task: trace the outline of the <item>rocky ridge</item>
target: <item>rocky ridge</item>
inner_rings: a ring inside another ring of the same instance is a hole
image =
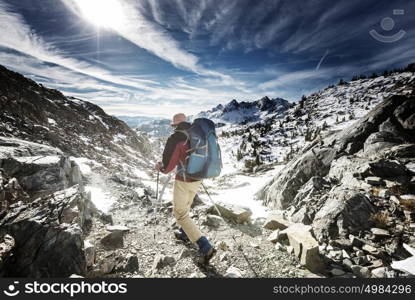
[[[377,106],[366,116],[353,125],[336,134],[317,140],[303,149],[276,177],[258,192],[258,198],[263,199],[265,204],[283,212],[281,218],[290,222],[308,225],[314,237],[320,244],[319,251],[322,257],[332,268],[332,274],[343,275],[347,273],[362,277],[387,277],[404,276],[404,273],[398,273],[390,267],[392,261],[401,260],[409,257],[409,253],[404,249],[403,243],[415,248],[414,232],[415,175],[413,165],[415,161],[415,97],[393,96]]]

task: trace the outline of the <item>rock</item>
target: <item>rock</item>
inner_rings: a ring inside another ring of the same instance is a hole
[[[235,267],[232,266],[228,268],[224,276],[226,278],[242,278],[242,271],[239,269]]]
[[[336,251],[332,250],[334,251],[330,251],[328,255],[331,258],[337,261],[340,261],[342,257],[342,251]]]
[[[408,222],[412,222],[414,219],[414,213],[410,211],[406,210],[404,210],[404,214],[405,218],[407,221]]]
[[[219,227],[224,224],[224,220],[219,216],[209,214],[206,216],[206,220],[203,224],[211,227],[215,227],[215,228]]]
[[[352,271],[357,277],[362,278],[370,278],[371,276],[371,271],[366,267],[359,266],[357,265],[353,265],[351,268]]]
[[[375,269],[381,267],[383,267],[383,264],[382,260],[378,260],[380,259],[371,261],[371,263],[368,267],[370,270]]]
[[[352,251],[353,245],[352,246],[352,241],[348,239],[344,238],[340,239],[337,239],[330,241],[331,245],[335,246],[334,247],[349,251]]]
[[[385,184],[385,182],[379,177],[371,176],[366,178],[365,179],[366,183],[367,183],[373,186],[384,186]]]
[[[166,256],[161,254],[157,254],[154,259],[153,264],[152,270],[154,271],[160,269],[161,269],[175,262],[175,260],[174,258],[170,256]]]
[[[290,220],[295,223],[302,223],[306,225],[310,225],[312,222],[312,217],[310,217],[310,215],[309,210],[307,206],[301,206],[300,209],[296,210],[291,216]]]
[[[275,245],[275,249],[279,251],[287,250],[285,248],[281,243],[277,242]]]
[[[397,145],[403,143],[404,139],[400,138],[399,136],[395,134],[390,132],[380,131],[381,132],[376,132],[371,134],[367,139],[364,144],[364,150],[365,154],[370,155],[374,154]]]
[[[34,278],[45,277],[68,277],[72,274],[84,275],[86,271],[86,260],[83,248],[83,237],[91,224],[93,212],[90,210],[93,205],[81,187],[75,186],[35,200],[28,204],[17,203],[10,206],[8,212],[0,220],[0,235],[7,233],[15,239],[16,245],[13,252],[14,259],[5,261],[2,270],[5,277],[30,277]],[[68,207],[77,207],[78,215],[71,224],[60,222],[60,213]]]
[[[2,203],[2,207],[5,208],[16,202],[21,201],[25,202],[29,199],[29,195],[23,189],[16,178],[12,178],[6,174],[4,172],[1,168],[0,170],[0,203]]]
[[[104,236],[100,241],[103,246],[113,249],[118,248],[122,248],[124,247],[124,243],[123,232],[121,231],[113,231]]]
[[[84,249],[86,261],[87,268],[88,267],[94,266],[93,265],[95,261],[95,246],[88,240],[84,240]]]
[[[112,225],[113,223],[112,215],[108,213],[100,212],[98,212],[98,216],[101,221],[105,224],[109,224]]]
[[[338,268],[334,268],[329,272],[334,276],[342,276],[346,273],[344,271]]]
[[[336,148],[338,148],[340,152],[345,152],[350,155],[362,150],[365,142],[371,134],[378,131],[380,125],[392,116],[394,110],[405,102],[408,98],[401,96],[392,96],[377,106],[365,116],[351,126],[345,129],[336,136]]]
[[[267,239],[267,241],[274,243],[276,243],[281,239],[282,239],[281,235],[280,234],[280,230],[278,229],[274,231],[273,231]]]
[[[197,206],[205,204],[203,200],[202,200],[198,194],[196,194],[193,200],[191,207],[193,208]]]
[[[315,217],[312,225],[314,233],[319,240],[329,237],[333,239],[346,236],[348,233],[352,233],[368,227],[370,216],[375,212],[375,208],[370,202],[366,195],[360,193],[353,190],[338,188],[333,188],[330,192],[324,205],[317,213]]]
[[[0,156],[0,165],[7,174],[12,177],[16,177],[22,187],[30,194],[39,191],[45,190],[53,192],[71,187],[72,186],[80,183],[82,178],[80,174],[79,168],[74,162],[73,165],[68,157],[57,155],[49,155],[47,156],[24,156],[1,158]]]
[[[315,147],[310,150],[289,163],[287,165],[272,181],[266,184],[257,194],[258,199],[263,200],[264,204],[279,209],[284,209],[293,204],[294,199],[303,184],[309,181],[314,176],[324,177],[328,173],[331,162],[335,157],[336,151],[331,148],[321,148]]]
[[[321,272],[324,268],[324,264],[319,254],[319,243],[315,240],[311,234],[311,226],[300,224],[293,224],[285,230],[290,244],[294,249],[295,256],[300,260],[300,263],[306,266],[310,271],[315,272]]]
[[[367,260],[366,256],[359,256],[352,258],[352,262],[353,260],[354,264],[362,266],[362,265],[366,265],[368,264],[368,260]]]
[[[378,267],[380,268],[376,268],[371,271],[371,274],[373,278],[386,278],[387,276],[387,272],[388,268],[386,267]]]
[[[376,236],[385,237],[390,236],[390,234],[387,230],[378,228],[371,228],[371,232]]]
[[[382,159],[375,162],[370,162],[369,164],[370,168],[370,172],[375,176],[383,178],[392,178],[401,176],[405,176],[409,175],[409,170],[403,165],[396,161]]]
[[[3,263],[12,255],[12,251],[15,246],[15,240],[10,235],[6,234],[0,238],[0,275],[3,275]]]
[[[408,170],[413,174],[415,174],[415,162],[411,162],[409,163],[408,163],[405,165]]]
[[[412,275],[415,275],[415,249],[404,243],[403,246],[406,251],[411,255],[409,258],[400,261],[396,261],[392,262],[391,267],[396,270],[400,270],[401,271],[406,272]]]
[[[113,226],[107,226],[106,229],[107,231],[112,232],[120,232],[124,233],[129,231],[130,229],[126,226],[119,225],[115,225]]]
[[[222,263],[223,262],[228,260],[228,255],[229,257],[228,253],[224,253],[220,255],[219,259]]]
[[[290,222],[284,219],[284,218],[281,212],[274,212],[276,211],[268,213],[268,214],[267,218],[263,227],[266,229],[273,230],[280,229],[278,230],[283,230],[287,228],[290,224]]]
[[[349,270],[351,270],[351,267],[355,264],[353,264],[352,260],[351,260],[347,258],[345,260],[344,258],[342,262],[345,267]]]
[[[95,271],[95,276],[100,276],[111,273],[114,269],[116,265],[116,261],[113,255],[111,254],[110,254],[101,261],[100,261],[98,269],[99,270],[93,270],[93,272]]]
[[[391,196],[390,199],[390,200],[394,202],[395,204],[400,205],[400,203],[399,199],[395,196]]]
[[[350,255],[346,252],[348,251],[342,250],[342,256],[344,259],[348,258],[346,259],[350,259]]]
[[[415,105],[413,100],[408,100],[394,110],[394,115],[404,129],[409,130],[415,130]]]
[[[229,203],[226,203],[218,201],[217,203],[216,201],[216,206],[219,210],[223,218],[225,218],[233,221],[240,224],[245,222],[249,220],[252,213],[250,209],[245,207]],[[213,214],[218,214],[215,207],[213,206],[208,209],[208,213]]]
[[[364,244],[364,241],[363,241],[355,236],[353,235],[349,235],[349,238],[353,247],[361,248]]]
[[[374,254],[378,254],[379,252],[380,251],[376,248],[368,244],[364,244],[366,245],[363,245],[362,250],[363,250],[369,253]]]
[[[310,213],[310,211],[306,205],[300,205],[300,203],[307,203],[315,197],[318,197],[319,193],[325,188],[323,187],[329,187],[330,183],[323,178],[319,176],[313,176],[298,192],[293,202],[297,207],[297,208],[290,217],[290,221],[297,223],[302,223],[307,225],[311,224],[312,216]]]
[[[391,191],[387,189],[383,189],[379,191],[379,197],[386,199],[389,199],[392,195]]]
[[[130,253],[125,258],[125,259],[116,266],[116,272],[122,272],[133,273],[139,270],[139,263],[138,258],[137,256]]]

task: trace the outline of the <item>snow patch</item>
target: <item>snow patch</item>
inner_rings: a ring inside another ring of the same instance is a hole
[[[113,197],[112,197],[110,192],[105,192],[102,188],[94,186],[89,185],[85,187],[86,192],[90,192],[91,196],[91,200],[96,207],[101,211],[105,213],[108,213],[111,207],[116,201],[117,200]]]

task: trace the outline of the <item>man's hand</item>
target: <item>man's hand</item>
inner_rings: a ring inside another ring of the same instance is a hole
[[[162,162],[157,162],[155,166],[155,168],[157,171],[161,171],[162,169]]]

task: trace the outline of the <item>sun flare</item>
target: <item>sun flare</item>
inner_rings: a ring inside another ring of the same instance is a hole
[[[124,24],[125,20],[125,15],[121,3],[117,0],[74,0],[84,18],[89,22],[98,27],[108,28],[113,29],[118,29]]]

